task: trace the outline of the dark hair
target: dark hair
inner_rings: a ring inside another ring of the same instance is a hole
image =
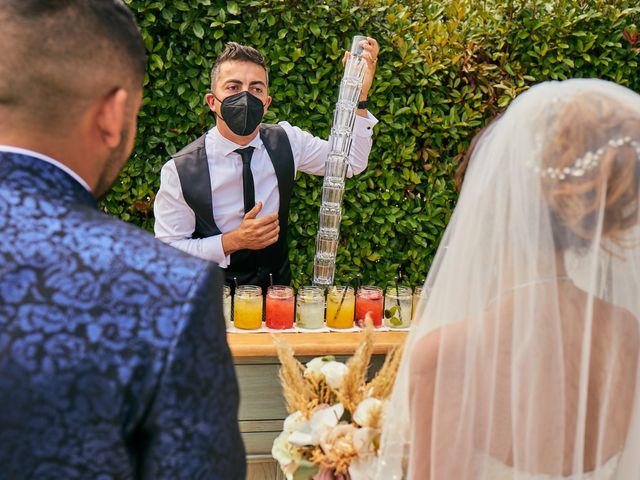
[[[469,163],[470,160],[474,153],[478,143],[490,127],[494,125],[496,121],[503,115],[501,113],[496,116],[486,125],[479,130],[473,138],[465,154],[456,168],[454,175],[454,183],[458,192],[460,192]]]
[[[268,73],[264,56],[259,51],[252,47],[239,44],[235,42],[228,42],[221,54],[217,58],[211,70],[211,88],[213,90],[217,76],[219,72],[221,63],[232,61],[243,61],[253,63],[263,68],[267,74],[267,85],[268,83]]]
[[[133,14],[121,0],[3,0],[0,4],[0,42],[3,46],[3,52],[0,56],[0,107],[7,107],[31,123],[45,123],[53,128],[60,121],[65,121],[90,100],[106,94],[116,88],[141,88],[146,66],[146,56],[144,44]]]

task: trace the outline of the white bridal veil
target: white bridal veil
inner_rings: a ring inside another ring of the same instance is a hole
[[[640,167],[640,95],[618,85],[600,80],[574,80],[539,84],[514,100],[504,115],[490,125],[480,137],[471,156],[460,197],[425,284],[431,294],[420,304],[384,423],[379,479],[407,478],[420,480],[497,479],[640,479],[640,393],[638,380],[640,299],[640,235],[638,207]]]

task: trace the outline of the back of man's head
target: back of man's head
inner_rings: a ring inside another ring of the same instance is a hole
[[[20,128],[51,133],[68,131],[92,102],[120,88],[130,91],[141,91],[146,62],[144,45],[133,15],[121,0],[1,0],[0,5],[0,44],[3,50],[0,56],[0,128]]]

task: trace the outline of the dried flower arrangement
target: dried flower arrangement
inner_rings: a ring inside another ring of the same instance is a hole
[[[294,352],[285,341],[276,338],[276,345],[281,366],[280,379],[289,416],[285,419],[283,431],[274,442],[271,454],[279,463],[288,480],[321,480],[345,479],[358,480],[371,478],[375,470],[380,443],[380,433],[384,403],[390,396],[402,353],[402,346],[398,347],[387,354],[384,364],[371,381],[366,380],[373,349],[374,331],[369,320],[362,334],[358,348],[346,364],[336,361],[334,356],[316,357],[304,366],[294,356]]]

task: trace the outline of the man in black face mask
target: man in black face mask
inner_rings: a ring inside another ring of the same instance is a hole
[[[161,185],[154,204],[156,237],[188,253],[217,262],[225,270],[226,282],[233,287],[235,283],[259,285],[266,289],[272,274],[274,283],[289,285],[291,278],[286,238],[289,205],[296,171],[324,175],[324,164],[329,152],[329,143],[285,122],[274,125],[260,124],[271,102],[268,92],[268,76],[264,58],[257,50],[231,42],[216,60],[211,73],[211,92],[204,97],[216,118],[216,126],[173,156],[162,168]],[[373,80],[379,47],[374,39],[368,38],[360,43],[367,66],[356,118],[350,155],[348,176],[359,173],[366,168],[371,145],[372,128],[378,122],[367,110],[368,93]]]

